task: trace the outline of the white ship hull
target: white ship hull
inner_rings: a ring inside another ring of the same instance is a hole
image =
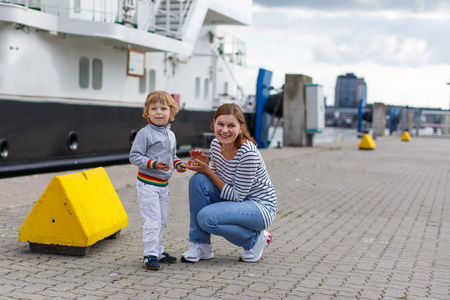
[[[214,109],[224,102],[237,102],[247,113],[252,113],[254,104],[242,93],[245,74],[245,49],[242,43],[234,43],[228,50],[227,39],[216,31],[216,24],[249,24],[251,1],[239,1],[239,7],[247,8],[247,13],[233,9],[234,1],[185,1],[185,15],[178,20],[178,27],[166,21],[166,27],[174,30],[161,33],[156,21],[150,21],[160,18],[170,3],[180,1],[75,1],[42,1],[0,1],[0,128],[0,177],[59,169],[65,169],[122,162],[126,162],[134,135],[146,124],[142,116],[142,107],[147,94],[153,90],[164,90],[174,95],[180,106],[180,112],[172,126],[177,138],[180,151],[204,145],[204,133],[208,131]],[[131,10],[124,10],[124,3],[135,5]]]

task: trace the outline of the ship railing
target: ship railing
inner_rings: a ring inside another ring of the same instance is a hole
[[[215,34],[218,38],[219,42],[217,48],[220,54],[227,58],[229,62],[245,67],[246,63],[246,45],[244,42],[232,35],[223,33],[217,33]]]
[[[0,0],[0,3],[7,3],[13,5],[17,5],[55,15],[77,19],[108,23],[117,23],[134,27],[140,30],[146,31],[182,40],[184,26],[192,10],[193,0],[144,0],[140,1],[134,0],[118,0],[86,1],[76,0],[72,1],[66,0]]]
[[[85,2],[78,0],[73,1],[65,0],[61,1],[51,0],[0,0],[1,3],[8,3],[12,5],[17,5],[47,13],[59,16],[85,20],[109,23],[113,23],[117,21],[118,9],[118,4],[122,0],[109,0]]]
[[[213,98],[213,107],[218,107],[224,103],[231,102],[235,102],[240,105],[242,109],[251,110],[249,103],[242,86],[235,77],[235,70],[232,70],[231,66],[232,64],[237,66],[244,67],[245,66],[246,44],[234,36],[226,33],[215,31],[209,31],[210,34],[214,40],[214,44],[211,48],[211,54],[208,54],[222,60],[223,64],[231,77],[236,88],[235,91],[235,95],[229,95],[227,86],[224,93],[215,95]],[[213,85],[213,95],[216,89]],[[196,54],[194,55],[201,56],[206,54]]]
[[[235,84],[237,89],[237,93],[238,93],[240,98],[243,98],[244,96],[244,92],[242,87],[236,79],[234,75],[234,73],[231,69],[228,62],[225,59],[223,55],[219,56],[221,57],[224,63],[224,64],[229,72],[231,77]]]

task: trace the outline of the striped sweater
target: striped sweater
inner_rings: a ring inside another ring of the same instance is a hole
[[[251,142],[247,141],[242,145],[233,159],[228,161],[223,157],[218,140],[214,139],[211,143],[210,158],[211,168],[225,183],[220,196],[222,199],[232,201],[240,201],[249,200],[254,201],[260,209],[264,218],[266,228],[271,225],[275,217],[277,209],[277,205],[276,192],[271,182],[264,162],[257,147]]]

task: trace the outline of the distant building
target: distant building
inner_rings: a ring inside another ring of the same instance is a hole
[[[359,101],[363,100],[365,106],[367,94],[367,87],[364,78],[360,78],[356,77],[353,73],[348,73],[345,75],[341,75],[337,77],[336,85],[335,90],[335,107],[340,108],[357,108],[359,105]]]

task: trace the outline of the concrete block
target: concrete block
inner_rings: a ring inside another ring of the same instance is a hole
[[[100,167],[82,172],[58,176],[53,178],[41,196],[20,228],[19,233],[19,242],[29,242],[31,251],[36,252],[56,253],[74,255],[86,255],[89,251],[88,247],[101,240],[109,237],[116,238],[120,230],[128,225],[128,217],[104,169]]]

